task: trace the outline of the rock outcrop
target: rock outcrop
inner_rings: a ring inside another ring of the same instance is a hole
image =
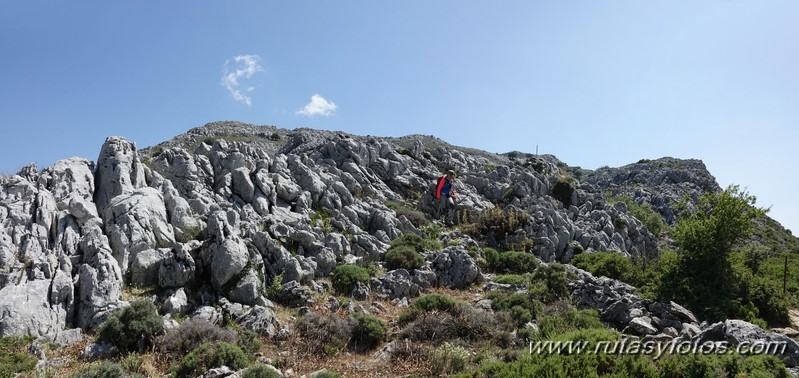
[[[268,309],[267,288],[278,275],[284,283],[276,298],[296,308],[313,303],[313,294],[338,264],[380,265],[392,240],[405,233],[424,234],[418,212],[433,214],[435,207],[431,187],[442,171],[458,171],[458,221],[471,222],[493,208],[526,216],[512,232],[491,234],[498,248],[524,248],[546,262],[565,262],[581,251],[614,250],[627,255],[657,255],[657,238],[621,204],[610,205],[605,196],[607,189],[650,204],[669,221],[673,215],[671,199],[719,189],[701,162],[667,159],[578,174],[552,156],[513,154],[498,155],[448,145],[433,137],[417,135],[399,138],[360,137],[341,133],[305,129],[289,130],[224,121],[197,128],[162,144],[143,150],[122,137],[109,137],[103,145],[96,163],[80,158],[65,159],[41,171],[32,165],[12,176],[0,178],[0,335],[51,336],[70,328],[96,329],[111,312],[125,305],[121,294],[126,287],[156,288],[158,306],[168,314],[189,314],[216,322],[229,315],[245,326],[269,336],[282,330]],[[414,298],[434,286],[460,289],[484,280],[475,257],[474,241],[464,244],[456,241],[440,251],[430,252],[422,269],[389,271],[356,289],[359,297]],[[581,274],[579,296],[585,305],[599,307],[607,320],[635,330],[638,334],[695,332],[696,321],[674,304],[657,304],[630,297],[626,286]]]

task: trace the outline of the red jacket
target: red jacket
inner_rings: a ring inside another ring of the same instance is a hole
[[[449,182],[449,196],[454,196],[454,178],[453,180],[449,180],[446,176],[442,176],[438,178],[438,183],[436,191],[436,200],[440,200],[441,195],[444,188],[448,180]]]

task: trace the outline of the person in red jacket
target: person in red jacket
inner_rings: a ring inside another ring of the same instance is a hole
[[[454,171],[449,170],[446,176],[439,177],[436,192],[436,199],[438,203],[438,208],[439,216],[447,216],[447,220],[451,223],[454,215],[455,201],[455,191],[454,184],[455,182]]]

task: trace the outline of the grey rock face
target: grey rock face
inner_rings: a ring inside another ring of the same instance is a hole
[[[459,289],[481,281],[482,277],[480,270],[474,261],[465,250],[455,247],[448,247],[439,254],[433,262],[432,266],[438,280],[439,285],[450,288]]]
[[[175,243],[173,227],[168,223],[163,197],[160,192],[152,188],[141,188],[113,198],[108,204],[103,217],[106,223],[105,230],[109,237],[113,253],[124,273],[126,273],[131,260],[135,254],[146,250],[160,248],[172,248]]]
[[[373,278],[371,282],[371,287],[378,296],[388,299],[400,299],[405,297],[412,298],[419,296],[424,289],[414,281],[412,277],[406,269],[398,269],[388,272],[380,277]]]
[[[104,143],[97,161],[97,166],[95,174],[95,194],[94,199],[100,214],[104,213],[106,208],[113,198],[120,195],[129,193],[136,189],[146,186],[145,177],[145,167],[139,159],[135,144],[119,137],[108,137]]]
[[[167,288],[176,288],[184,285],[194,279],[196,268],[196,264],[194,259],[188,251],[191,246],[178,244],[175,249],[164,259],[161,262],[158,273],[158,282],[159,286]]]
[[[267,337],[273,337],[279,334],[285,327],[275,316],[273,312],[265,307],[255,306],[247,313],[235,320],[244,328],[256,332],[261,335]]]

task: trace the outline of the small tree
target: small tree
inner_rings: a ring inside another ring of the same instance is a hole
[[[132,351],[137,351],[141,352],[146,348],[152,345],[156,337],[164,333],[163,320],[158,314],[154,304],[146,300],[135,300],[127,307],[114,313],[104,322],[99,331],[100,339],[109,342],[118,348],[121,352],[126,353]]]
[[[738,316],[745,312],[746,303],[740,303],[739,295],[747,283],[740,280],[734,273],[730,257],[730,253],[735,243],[751,235],[753,219],[766,215],[766,210],[754,207],[756,198],[734,185],[719,193],[710,193],[701,196],[693,212],[688,212],[685,200],[682,205],[682,211],[674,229],[674,237],[682,249],[674,270],[666,273],[659,289],[660,297],[681,303],[689,307],[701,317],[712,321],[719,320],[728,316]]]

